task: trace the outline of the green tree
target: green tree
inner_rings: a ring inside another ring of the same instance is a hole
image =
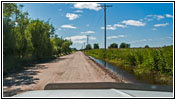
[[[20,59],[23,59],[26,53],[27,45],[27,41],[25,37],[25,31],[29,23],[28,13],[26,12],[22,13],[22,11],[20,11],[16,13],[16,20],[15,25],[16,23],[15,27],[16,39],[16,50],[18,55]],[[20,5],[21,10],[23,6],[24,5]]]
[[[29,34],[27,35],[31,34],[31,35],[30,39],[26,39],[29,40],[28,44],[31,40],[33,46],[34,52],[33,50],[33,54],[36,58],[40,59],[44,57],[47,57],[52,55],[52,44],[50,42],[50,26],[49,24],[39,20],[32,20],[29,24],[27,28],[26,34]],[[29,43],[28,46],[29,48]]]
[[[71,41],[65,40],[63,44],[62,45],[63,52],[64,54],[68,54],[72,52],[71,51],[70,45],[73,43]]]
[[[94,49],[99,49],[99,47],[98,43],[95,43],[94,45]]]
[[[15,24],[15,20],[11,20],[16,18],[13,17],[15,16],[15,12],[17,12],[17,6],[16,4],[8,3],[4,3],[3,6],[3,52],[4,56],[13,55],[15,55],[16,43],[16,39],[14,30]]]
[[[111,45],[107,48],[118,48],[118,44],[114,43],[110,44]]]
[[[146,44],[144,48],[149,48],[148,44],[147,46]]]
[[[91,45],[89,44],[87,44],[85,49],[88,50],[92,49]]]
[[[17,6],[17,4],[9,3],[3,3],[3,52],[4,70],[2,71],[6,72],[20,68],[21,68],[24,61],[28,61],[32,58],[37,58],[38,60],[42,59],[46,59],[50,58],[54,55],[68,54],[72,51],[70,47],[71,44],[72,46],[72,42],[69,40],[65,40],[61,38],[58,37],[55,33],[55,29],[52,24],[49,23],[49,20],[45,22],[38,19],[36,20],[32,20],[28,17],[28,13],[26,12],[22,12],[23,5],[21,5]]]
[[[120,44],[120,48],[130,48],[130,44],[122,43]]]

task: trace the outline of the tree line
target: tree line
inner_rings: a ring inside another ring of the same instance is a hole
[[[130,48],[130,44],[129,44],[122,42],[119,47],[117,43],[113,43],[108,46],[109,49],[116,48]],[[92,48],[91,44],[87,44],[85,50],[95,49],[99,49],[99,45],[100,44],[96,43],[92,45],[94,46]],[[149,48],[149,45],[145,45],[144,48]],[[143,48],[141,47],[140,47],[138,48]]]
[[[19,5],[12,3],[4,3],[3,6],[3,53],[4,71],[8,72],[6,71],[12,70],[18,68],[20,62],[31,59],[39,60],[46,59],[50,58],[54,56],[58,56],[71,53],[72,49],[71,51],[70,45],[73,43],[69,40],[63,39],[59,37],[55,34],[55,29],[52,24],[49,23],[49,20],[45,21],[37,19],[33,19],[29,18],[29,16],[27,12],[22,12],[23,5]]]
[[[130,44],[129,44],[122,42],[119,47],[118,46],[118,44],[117,43],[113,43],[108,46],[109,49],[113,48],[130,48]],[[87,50],[94,49],[99,49],[99,45],[100,44],[97,43],[93,44],[93,49],[91,45],[92,44],[87,44],[85,49]]]

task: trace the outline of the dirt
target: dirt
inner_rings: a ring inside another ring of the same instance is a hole
[[[109,74],[101,68],[81,52],[75,52],[75,53],[68,55],[60,57],[52,61],[45,63],[35,64],[34,66],[28,67],[24,71],[10,75],[9,76],[4,78],[3,81],[3,95],[4,97],[8,96],[12,96],[26,91],[35,90],[43,90],[46,84],[47,85],[49,83],[66,83],[85,82],[118,82],[118,80],[111,77],[110,74]],[[121,82],[120,79],[119,82]]]

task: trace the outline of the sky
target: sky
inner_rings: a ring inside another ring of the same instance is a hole
[[[105,3],[108,5],[112,5],[112,7],[108,7],[106,15],[107,21],[107,47],[112,43],[116,43],[119,45],[123,42],[131,44],[131,47],[143,47],[148,44],[151,47],[160,47],[173,44],[173,3]],[[48,20],[52,23],[55,28],[57,35],[65,39],[71,39],[73,43],[71,47],[79,49],[84,48],[84,43],[87,44],[87,35],[89,35],[89,42],[92,46],[95,42],[99,44],[100,48],[104,48],[104,12],[103,8],[97,6],[105,5],[102,3],[94,3],[79,2],[77,3],[23,3],[24,7],[23,6],[22,11],[28,11],[30,19],[38,19],[46,21]]]

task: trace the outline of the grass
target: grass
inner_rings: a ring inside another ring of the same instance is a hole
[[[86,54],[94,57],[108,62],[114,65],[119,67],[124,70],[129,71],[127,72],[131,73],[140,80],[145,82],[147,83],[156,84],[171,85],[172,87],[173,81],[173,46],[164,46],[166,47],[158,48],[136,48],[118,49],[107,49],[106,54],[105,56],[105,53],[103,49],[98,49],[86,50],[85,52]]]

